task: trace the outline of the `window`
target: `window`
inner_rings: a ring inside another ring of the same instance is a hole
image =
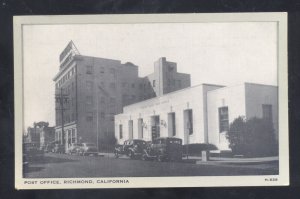
[[[73,81],[71,85],[72,85],[71,88],[73,92],[74,90],[74,83]]]
[[[93,113],[92,112],[88,112],[86,117],[86,121],[90,122],[93,121]]]
[[[86,96],[86,104],[91,105],[92,105],[92,96]]]
[[[189,110],[187,110],[187,128],[189,135],[192,135],[193,133],[193,113],[191,109]]]
[[[91,65],[87,65],[86,68],[86,74],[92,74],[93,72],[93,66]]]
[[[228,111],[228,107],[220,107],[219,110],[219,125],[220,133],[226,131],[230,130],[229,129],[229,122]]]
[[[135,84],[133,82],[131,86],[133,88],[135,88]]]
[[[156,85],[156,81],[154,79],[153,81],[153,87],[157,86]]]
[[[123,137],[123,128],[121,123],[119,126],[119,138],[122,139]]]
[[[138,120],[138,138],[141,139],[143,138],[143,119],[141,118],[139,119]]]
[[[126,87],[126,83],[124,81],[122,84],[123,89],[124,88]]]
[[[169,123],[168,128],[169,132],[169,136],[176,136],[176,128],[175,117],[175,113],[173,112],[171,113],[169,113],[168,116],[168,125]]]
[[[262,115],[263,119],[270,120],[268,121],[272,121],[272,105],[268,104],[262,104]]]
[[[93,86],[93,82],[91,81],[86,81],[87,90],[92,91]]]
[[[139,89],[143,89],[143,84],[139,84]]]

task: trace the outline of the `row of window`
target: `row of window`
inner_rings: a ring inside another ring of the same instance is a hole
[[[184,118],[185,124],[184,126],[185,132],[192,136],[193,132],[193,113],[192,109],[187,109],[189,110],[184,110]],[[151,128],[152,138],[157,137],[159,137],[160,133],[160,125],[166,125],[165,121],[160,121],[159,116],[152,116],[153,118],[153,122],[151,126]],[[176,117],[174,112],[170,112],[172,113],[168,113],[168,135],[171,136],[176,136]],[[144,123],[142,118],[139,118],[137,122],[138,122],[138,137],[142,139],[144,137],[143,133],[143,129],[148,125],[144,124]],[[128,127],[129,137],[132,138],[133,136],[133,120],[129,120],[128,123]],[[121,123],[119,126],[119,138],[122,139],[123,137],[123,126]]]
[[[172,84],[173,87],[177,87],[181,88],[182,86],[182,81],[180,80],[172,79],[174,80],[168,79],[167,80],[167,86],[169,86],[169,88]]]
[[[73,76],[74,76],[75,72],[75,67],[73,67],[73,68],[69,70],[66,74],[59,79],[56,84],[56,88],[58,88],[63,85],[63,84]]]
[[[219,132],[225,132],[229,130],[229,119],[228,106],[223,106],[225,107],[221,107],[218,109],[219,119]],[[188,132],[189,136],[193,134],[193,113],[191,109],[184,111],[184,117],[185,127]],[[169,125],[168,132],[169,130],[169,135],[175,136],[176,132],[175,113],[169,113],[168,116],[168,121]],[[268,104],[263,104],[262,107],[262,117],[267,120],[272,121],[272,105]],[[138,130],[139,134],[143,132],[143,128],[140,127],[143,123],[142,119],[138,119]],[[119,138],[122,139],[123,137],[123,128],[121,123],[119,126]],[[129,134],[133,134],[132,130],[133,122],[131,119],[128,124],[129,126]],[[161,125],[156,122],[155,122],[154,126],[159,125]],[[156,116],[158,120],[159,122],[159,116]],[[157,131],[158,128],[153,128]],[[140,137],[143,138],[143,136]],[[155,132],[158,133],[160,132]]]
[[[76,117],[75,119],[75,113],[67,114],[66,112],[64,115],[64,124],[69,123],[75,121]],[[61,125],[62,122],[61,117],[61,113],[60,111],[56,113],[58,113],[56,116],[56,123],[57,125]]]
[[[94,104],[93,100],[93,96],[86,96],[86,104],[88,105],[92,105]],[[116,99],[112,97],[110,97],[107,102],[112,106],[114,106],[116,103]],[[101,104],[105,104],[106,102],[106,100],[104,96],[101,96],[100,98],[100,102]]]
[[[99,112],[99,116],[97,117],[100,117],[101,120],[105,120],[107,119],[111,121],[115,121],[114,120],[115,113],[111,113]],[[92,122],[94,120],[94,116],[93,112],[87,112],[86,119],[87,122]]]
[[[93,74],[94,72],[94,70],[93,65],[87,65],[86,68],[86,74]],[[116,73],[116,69],[114,68],[109,68],[109,73],[113,75],[114,77]],[[105,72],[105,67],[101,66],[100,67],[100,73],[104,74]]]

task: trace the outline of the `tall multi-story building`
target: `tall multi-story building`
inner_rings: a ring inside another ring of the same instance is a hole
[[[106,144],[114,140],[114,116],[122,112],[124,106],[155,97],[190,86],[190,75],[177,72],[177,68],[176,63],[166,61],[166,58],[160,58],[154,65],[154,73],[142,78],[138,76],[138,66],[128,62],[124,64],[117,60],[86,56],[81,55],[72,41],[71,41],[59,56],[59,71],[54,78],[55,84],[56,110],[56,115],[55,140],[65,145],[66,150],[71,143],[86,142],[91,142],[97,144],[100,149],[102,144]]]

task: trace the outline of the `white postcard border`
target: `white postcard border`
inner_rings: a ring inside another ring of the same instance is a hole
[[[16,189],[65,189],[88,188],[119,188],[164,187],[206,187],[251,186],[274,186],[289,185],[289,163],[288,118],[288,99],[287,46],[287,13],[229,13],[207,14],[144,14],[108,15],[72,15],[40,16],[14,16],[14,82],[15,130],[15,185]],[[148,177],[92,178],[62,178],[26,179],[22,177],[22,134],[24,121],[23,118],[24,113],[23,110],[23,69],[22,64],[23,60],[22,39],[22,26],[32,24],[32,25],[53,24],[95,24],[102,23],[107,24],[142,23],[201,23],[224,22],[271,22],[269,21],[278,22],[278,77],[279,101],[279,175],[269,176],[215,176],[173,177]],[[92,183],[81,183],[65,184],[63,180],[91,180]],[[29,181],[37,183],[28,184]]]

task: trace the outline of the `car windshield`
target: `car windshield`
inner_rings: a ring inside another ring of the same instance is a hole
[[[86,143],[85,146],[91,147],[95,147],[95,145],[91,143]]]
[[[168,142],[171,144],[181,144],[181,140],[177,139],[170,139]]]
[[[145,145],[146,143],[146,141],[140,140],[135,140],[134,143],[135,144],[141,145]]]

